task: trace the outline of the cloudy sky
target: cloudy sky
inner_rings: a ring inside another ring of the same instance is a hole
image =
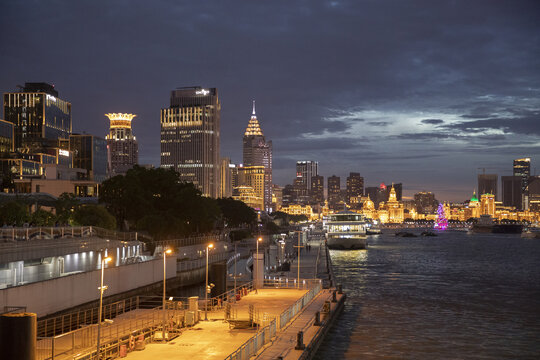
[[[140,143],[140,162],[159,165],[159,111],[168,105],[170,91],[176,87],[196,85],[219,88],[222,105],[221,154],[241,163],[241,140],[251,112],[251,100],[256,99],[258,117],[266,137],[274,142],[274,181],[282,186],[293,181],[295,160],[318,160],[321,174],[346,176],[351,171],[362,173],[368,186],[391,181],[404,183],[405,196],[420,190],[431,190],[442,200],[464,200],[475,187],[479,167],[490,173],[511,175],[513,158],[531,156],[533,170],[540,165],[540,1],[507,0],[471,1],[191,1],[54,1],[1,1],[0,6],[0,91],[11,91],[28,80],[54,83],[62,98],[72,102],[74,131],[106,135],[109,121],[103,114],[110,112],[129,112],[137,114],[133,126]]]

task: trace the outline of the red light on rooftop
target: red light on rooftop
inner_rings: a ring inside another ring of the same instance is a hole
[[[382,190],[386,190],[387,188],[387,187],[384,183],[383,181],[380,185],[380,189]]]

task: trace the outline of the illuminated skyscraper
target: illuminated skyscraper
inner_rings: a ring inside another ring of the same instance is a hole
[[[330,208],[334,210],[338,209],[340,203],[342,199],[341,198],[340,177],[334,175],[329,177],[328,178],[328,203]]]
[[[56,146],[58,139],[68,139],[72,131],[71,112],[71,104],[58,98],[58,94],[53,85],[45,83],[25,83],[25,86],[18,92],[4,93],[4,114],[5,120],[14,124],[14,146],[16,150],[31,151],[40,151],[45,147]]]
[[[109,156],[109,172],[110,176],[113,176],[126,173],[131,168],[138,163],[138,144],[136,138],[133,134],[131,125],[132,119],[137,115],[124,113],[109,113],[104,115],[110,119],[110,129],[109,133],[106,137]]]
[[[349,176],[347,177],[346,182],[346,188],[347,204],[351,205],[352,201],[350,200],[354,197],[359,198],[363,196],[364,190],[364,178],[360,176],[360,173],[351,172]]]
[[[521,202],[524,209],[529,209],[528,189],[530,173],[530,158],[522,158],[514,160],[513,165],[513,175],[521,177]]]
[[[296,166],[296,178],[300,180],[302,185],[307,191],[309,193],[311,189],[311,178],[318,175],[318,161],[297,161]]]
[[[324,203],[325,198],[324,195],[324,178],[321,174],[316,176],[312,176],[311,179],[311,190],[310,194],[311,198],[310,202],[313,204],[320,204]]]
[[[271,212],[272,196],[272,141],[266,141],[257,118],[255,110],[255,101],[253,101],[253,108],[251,117],[249,121],[243,137],[243,163],[244,167],[260,166],[264,166],[264,210]]]
[[[203,195],[216,198],[220,195],[220,105],[218,97],[218,92],[216,88],[184,87],[171,91],[170,107],[161,110],[161,167],[174,169],[178,172],[181,180],[187,182],[191,182],[201,191]]]
[[[71,134],[69,142],[69,148],[73,155],[73,167],[88,170],[85,175],[85,179],[101,182],[107,179],[108,158],[107,143],[105,139],[91,135],[85,134]]]

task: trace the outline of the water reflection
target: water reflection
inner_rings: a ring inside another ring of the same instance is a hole
[[[367,250],[347,251],[331,251],[335,274],[348,296],[345,312],[326,338],[317,355],[318,359],[348,358],[352,359],[389,358],[433,359],[478,358],[489,359],[512,358],[540,358],[540,243],[514,236],[494,235],[469,236],[465,234],[448,232],[435,238],[420,238],[404,239],[383,235],[370,242]]]

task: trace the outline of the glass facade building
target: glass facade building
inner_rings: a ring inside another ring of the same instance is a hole
[[[203,195],[215,198],[220,195],[220,105],[217,88],[185,87],[171,91],[170,107],[161,110],[161,167],[173,169],[178,172],[180,179],[185,182],[191,182],[201,191]]]
[[[0,154],[5,153],[14,152],[14,126],[11,122],[0,120]]]
[[[24,87],[20,92],[4,93],[4,119],[14,125],[14,145],[15,149],[28,149],[32,150],[41,148],[61,138],[67,139],[71,133],[72,128],[71,115],[71,104],[59,98],[58,93],[53,86],[45,83],[26,83]]]
[[[107,161],[108,157],[107,150],[107,144],[106,140],[92,135],[82,134],[75,134],[70,136],[70,150],[73,154],[73,167],[84,169],[87,171],[86,179],[101,182],[105,180],[107,176]]]

